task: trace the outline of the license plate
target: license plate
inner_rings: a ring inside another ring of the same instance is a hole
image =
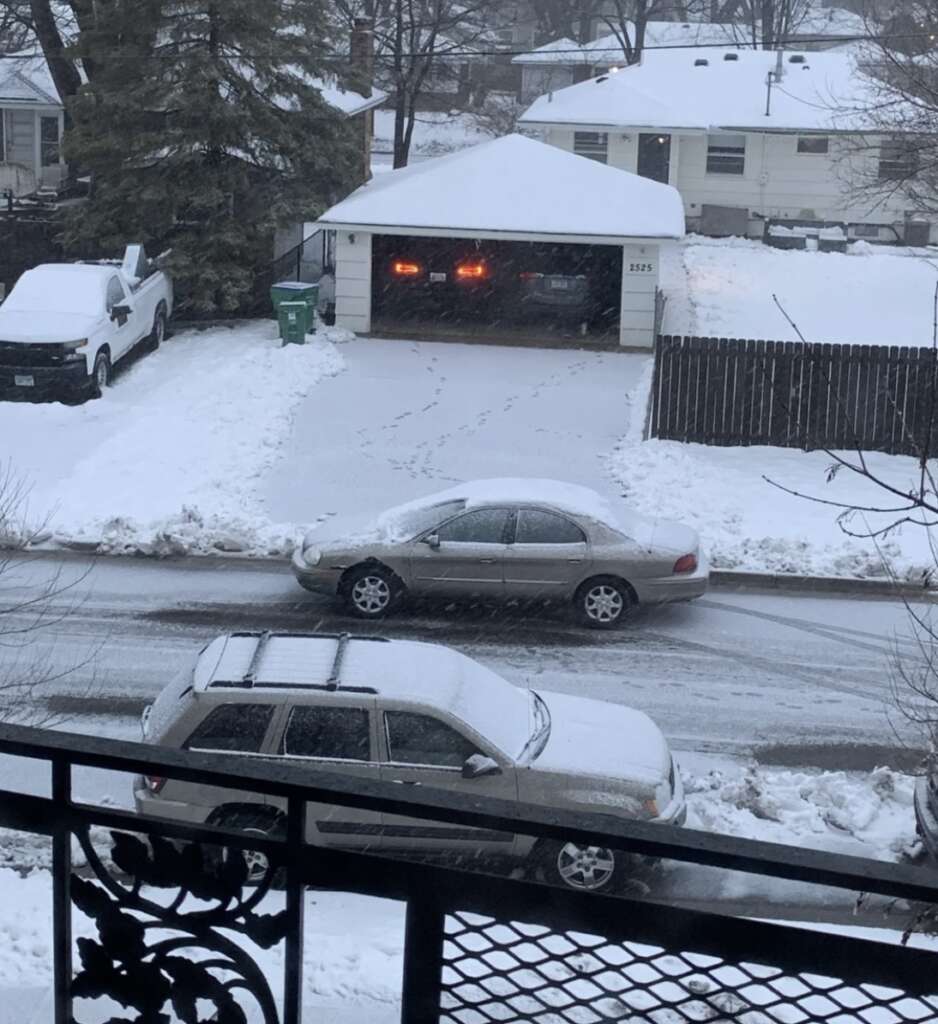
[[[30,375],[18,375],[14,375],[14,385],[21,387],[33,387],[35,384],[34,376]]]
[[[558,290],[567,290],[569,287],[569,282],[564,279],[552,279],[550,282],[550,288]]]
[[[431,283],[445,283],[447,279],[447,274],[444,272],[431,272],[429,275],[429,279]]]

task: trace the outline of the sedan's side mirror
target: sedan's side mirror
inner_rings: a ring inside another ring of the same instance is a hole
[[[461,774],[463,779],[473,779],[489,775],[501,774],[501,768],[495,760],[485,755],[477,753],[467,758],[462,767]]]
[[[440,540],[439,535],[434,533],[429,535],[424,538],[424,543],[432,549],[436,550],[440,548]]]
[[[122,324],[128,319],[131,313],[130,307],[125,305],[115,305],[111,310],[110,317],[112,321],[116,321]]]

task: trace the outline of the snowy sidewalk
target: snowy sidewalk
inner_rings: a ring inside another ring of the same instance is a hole
[[[320,515],[372,512],[469,479],[516,476],[558,478],[590,486],[614,498],[618,493],[603,460],[629,425],[628,395],[651,358],[645,355],[368,339],[357,339],[341,347],[347,371],[320,385],[298,409],[292,438],[270,481],[266,502],[275,521],[310,522]]]

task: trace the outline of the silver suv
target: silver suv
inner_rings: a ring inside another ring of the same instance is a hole
[[[466,656],[439,645],[348,636],[236,633],[211,641],[191,668],[177,676],[144,714],[144,740],[172,747],[291,761],[358,777],[536,803],[552,808],[602,810],[628,819],[683,824],[686,812],[679,771],[661,731],[645,714],[618,704],[518,688]],[[324,846],[426,854],[501,855],[517,859],[535,857],[542,876],[578,889],[600,890],[614,888],[627,871],[622,855],[613,850],[537,841],[530,837],[339,806],[310,803],[306,841]],[[140,776],[134,786],[138,812],[187,822],[218,824],[272,834],[283,828],[283,804],[261,795],[170,779]],[[255,868],[261,874],[267,866],[258,859]]]

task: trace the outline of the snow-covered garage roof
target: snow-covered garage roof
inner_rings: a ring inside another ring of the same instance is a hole
[[[452,237],[535,238],[555,236],[577,241],[597,239],[672,238],[684,235],[683,204],[676,189],[518,135],[508,135],[452,154],[384,173],[367,183],[319,217],[320,225],[395,234],[421,233]]]
[[[0,61],[0,104],[6,103],[60,106],[57,92],[44,58],[25,54]]]
[[[771,87],[770,114],[766,115],[767,75],[776,69],[776,54],[770,51],[695,49],[646,52],[641,63],[539,97],[518,121],[523,125],[565,125],[617,129],[746,129],[762,131],[814,131],[863,130],[863,120],[856,113],[876,107],[874,94],[849,53],[783,52],[783,79]]]

